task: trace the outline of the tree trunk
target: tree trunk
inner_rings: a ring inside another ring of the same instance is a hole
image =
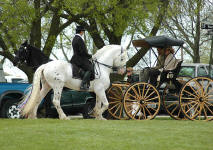
[[[33,45],[38,48],[41,49],[41,23],[40,8],[40,0],[35,0],[34,3],[35,13],[35,17],[32,22],[32,24],[30,36],[30,44]]]
[[[55,43],[58,33],[60,22],[60,15],[59,17],[58,12],[55,12],[53,15],[49,32],[44,48],[44,54],[48,56],[49,57],[51,53],[53,47]]]
[[[197,5],[197,9],[196,14],[197,12],[196,19],[197,17],[196,26],[196,34],[194,40],[194,44],[195,42],[194,47],[194,53],[193,62],[196,63],[200,63],[200,56],[199,51],[200,47],[199,49],[200,45],[199,46],[200,42],[200,12],[201,4],[201,0],[198,0]]]

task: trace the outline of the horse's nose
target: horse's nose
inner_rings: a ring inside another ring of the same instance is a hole
[[[13,64],[15,66],[17,66],[17,62],[14,61]]]
[[[13,65],[16,66],[17,66],[19,61],[15,56],[14,62],[13,60]]]

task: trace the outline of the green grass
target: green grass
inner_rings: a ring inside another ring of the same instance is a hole
[[[197,121],[180,121],[164,119],[156,119],[148,121],[140,121],[128,120],[124,121],[118,120],[110,120],[106,121],[90,120],[76,119],[67,121],[63,121],[56,119],[18,120],[0,119],[0,150],[208,150],[213,149],[213,122]]]

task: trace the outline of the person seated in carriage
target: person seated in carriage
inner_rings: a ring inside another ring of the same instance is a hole
[[[126,70],[127,78],[127,82],[130,83],[138,82],[139,80],[138,76],[136,76],[133,72],[133,68],[132,67],[128,67]]]
[[[145,69],[141,71],[140,76],[141,77],[140,81],[147,82],[148,82],[149,79],[151,81],[149,82],[155,86],[157,86],[157,79],[160,74],[164,71],[165,72],[169,72],[167,71],[172,70],[176,68],[178,61],[174,56],[174,49],[170,46],[166,48],[158,47],[157,48],[158,54],[157,63],[155,67],[149,68],[145,68]],[[166,74],[164,73],[163,75],[165,76]]]
[[[80,26],[77,26],[76,30],[76,34],[74,38],[73,39],[72,44],[73,50],[74,52],[70,62],[75,65],[84,70],[85,73],[84,73],[81,84],[80,89],[81,90],[88,90],[89,86],[90,78],[93,68],[92,63],[88,60],[93,57],[91,56],[93,55],[88,54],[88,51],[84,42],[83,37],[82,37],[85,31],[84,27]]]

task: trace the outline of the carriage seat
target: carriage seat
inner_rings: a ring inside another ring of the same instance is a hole
[[[176,79],[180,71],[181,67],[181,65],[183,61],[180,60],[177,64],[175,69],[171,70],[164,70],[160,75],[160,80],[158,85],[159,87],[162,83],[171,81],[176,87],[176,89],[178,85],[179,87],[179,84],[177,80]]]
[[[180,71],[181,67],[181,65],[183,61],[179,61],[177,64],[175,69],[174,70],[164,71],[167,72],[167,79],[170,79],[175,78],[176,79]]]

